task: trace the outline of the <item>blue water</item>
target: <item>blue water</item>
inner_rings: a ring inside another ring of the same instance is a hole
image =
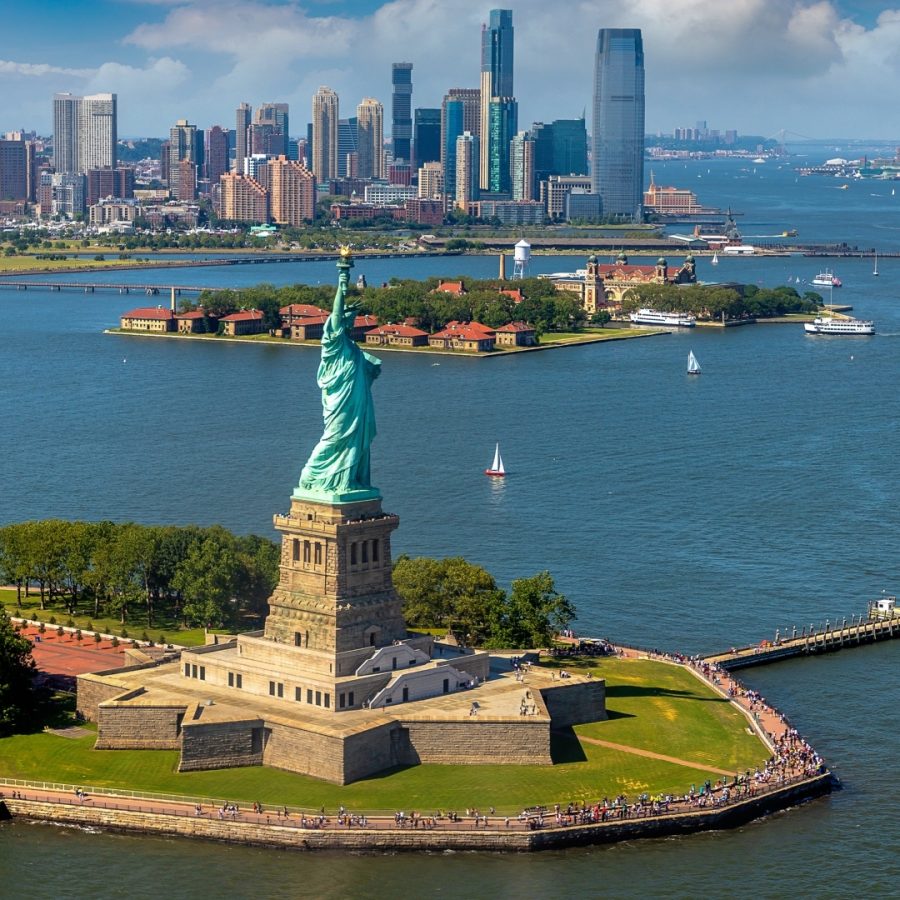
[[[373,475],[388,508],[401,516],[394,551],[430,555],[460,554],[484,565],[503,582],[547,568],[579,610],[578,631],[695,652],[773,636],[775,631],[855,614],[883,590],[900,591],[900,501],[896,386],[900,381],[900,262],[886,258],[873,279],[870,259],[832,261],[845,286],[835,296],[878,324],[874,338],[808,338],[798,325],[765,325],[687,333],[487,360],[387,353],[375,391],[379,433],[373,448]],[[24,896],[39,882],[44,896],[109,896],[126,877],[133,897],[156,896],[161,874],[185,896],[197,895],[228,870],[227,894],[237,897],[341,896],[378,890],[448,896],[535,896],[549,892],[721,896],[745,889],[761,897],[897,894],[894,809],[900,790],[888,774],[899,719],[893,697],[900,646],[887,645],[750,672],[746,678],[788,714],[842,776],[848,789],[808,808],[733,832],[521,858],[472,854],[404,857],[306,856],[178,841],[136,839],[36,826],[0,828],[0,896]],[[171,523],[219,523],[238,531],[271,534],[271,515],[286,510],[292,488],[321,428],[315,349],[198,343],[103,335],[135,296],[3,291],[0,299],[5,339],[0,357],[0,415],[6,438],[0,461],[0,522],[47,516]],[[332,282],[333,262],[178,271],[181,283]],[[819,260],[776,258],[699,261],[700,277],[776,284],[817,273]],[[365,261],[369,283],[397,276],[494,274],[495,258]],[[502,484],[480,474],[499,439],[510,475]],[[777,221],[811,240],[837,227],[828,211],[818,232],[798,219]],[[869,239],[862,211],[842,222],[854,242]],[[576,268],[581,257],[536,259],[543,271]],[[700,379],[685,376],[686,356],[692,348],[704,368]],[[171,273],[133,273],[135,280],[170,283]],[[882,250],[900,249],[888,228]],[[705,203],[728,204],[712,192]],[[706,176],[706,160],[692,170]]]

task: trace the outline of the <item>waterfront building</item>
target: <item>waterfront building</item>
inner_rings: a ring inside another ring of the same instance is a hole
[[[445,216],[445,202],[443,197],[436,198],[418,198],[408,199],[404,205],[407,221],[420,225],[433,226],[442,224]]]
[[[19,200],[28,200],[28,149],[24,140],[0,140],[0,201]]]
[[[204,174],[210,185],[218,185],[220,176],[229,172],[229,132],[220,126],[216,125],[206,130]]]
[[[244,310],[222,317],[219,321],[226,336],[238,336],[256,334],[260,334],[265,331],[264,314],[259,310],[253,309],[251,310]]]
[[[412,119],[411,105],[412,89],[412,75],[413,63],[392,63],[392,147],[394,159],[398,161],[411,162]]]
[[[312,170],[319,184],[338,176],[338,141],[339,99],[337,93],[325,86],[319,88],[313,98],[312,107]]]
[[[442,196],[444,188],[443,181],[442,167],[440,162],[428,162],[418,169],[418,198],[438,198]]]
[[[53,99],[54,130],[53,137],[53,163],[57,174],[73,174],[78,172],[78,119],[81,98],[70,93],[56,93]]]
[[[130,199],[134,197],[134,168],[121,166],[116,168],[97,168],[88,170],[86,174],[86,204],[91,207],[103,198]]]
[[[602,219],[602,211],[601,198],[587,189],[579,187],[573,187],[566,193],[564,218],[570,222],[575,221],[587,223],[599,223]]]
[[[175,199],[181,201],[192,201],[196,194],[196,170],[198,154],[197,127],[189,123],[187,119],[179,119],[170,130],[168,154],[169,174],[168,182],[171,195]]]
[[[175,314],[171,309],[165,307],[158,306],[154,307],[144,307],[131,310],[120,317],[120,326],[121,330],[165,333],[174,331],[176,327]]]
[[[545,217],[544,205],[538,201],[530,200],[517,201],[511,200],[498,200],[482,199],[475,203],[471,204],[473,213],[479,218],[487,220],[496,218],[503,225],[540,225],[544,223]]]
[[[265,181],[269,194],[269,212],[271,220],[278,224],[300,227],[306,222],[310,222],[315,218],[316,190],[315,177],[302,163],[289,160],[285,155],[268,160],[265,170]]]
[[[429,336],[428,341],[429,346],[438,349],[468,352],[491,352],[494,348],[496,339],[494,330],[478,322],[463,323],[454,321],[447,324],[445,328]]]
[[[535,197],[535,174],[534,161],[535,141],[529,137],[528,132],[521,131],[510,141],[510,185],[512,201],[532,201]]]
[[[470,204],[479,198],[478,174],[479,152],[479,138],[468,132],[464,132],[456,140],[455,165],[455,205],[465,212],[469,211]]]
[[[339,119],[338,128],[338,170],[337,177],[343,178],[348,177],[358,177],[358,121],[356,117],[345,119]]]
[[[591,187],[591,177],[586,175],[569,175],[567,176],[551,176],[540,182],[540,201],[544,205],[548,217],[557,220],[565,217],[567,199],[570,192],[576,188],[587,192]]]
[[[416,166],[420,167],[429,162],[439,162],[441,158],[441,128],[442,112],[440,108],[417,108],[414,113],[414,135],[413,154]]]
[[[510,143],[518,129],[518,106],[516,100],[510,97],[495,97],[490,101],[489,112],[489,140],[490,147],[488,181],[488,191],[492,193],[510,193]]]
[[[109,230],[124,231],[131,230],[130,226],[141,213],[140,203],[136,200],[104,199],[102,198],[88,208],[88,220],[90,225]]]
[[[234,171],[239,174],[244,173],[244,160],[249,154],[248,139],[252,116],[252,106],[247,103],[241,103],[236,110],[235,142]]]
[[[364,179],[370,178],[381,179],[385,176],[383,144],[383,105],[374,98],[364,98],[357,108],[357,176]]]
[[[409,325],[401,324],[391,324],[387,325],[380,325],[366,332],[365,337],[366,344],[385,346],[414,347],[428,345],[428,332],[422,330]]]
[[[524,322],[517,321],[498,327],[495,331],[495,345],[503,347],[514,346],[533,346],[537,343],[536,336],[536,331],[534,327]]]
[[[267,222],[269,218],[268,193],[259,181],[249,176],[230,173],[220,177],[220,216],[223,220],[238,222]]]
[[[644,54],[640,29],[599,29],[596,48],[593,103],[592,164],[592,192],[601,197],[603,219],[642,222],[644,136],[645,118],[644,75]]]
[[[505,156],[508,152],[508,145],[502,148],[490,140],[491,116],[491,102],[496,98],[514,98],[513,73],[514,49],[514,32],[511,10],[493,9],[489,15],[489,22],[482,26],[480,98],[480,129],[478,133],[481,140],[479,152],[479,186],[481,190],[490,190],[491,157],[501,153]],[[516,133],[514,127],[509,135]]]
[[[718,212],[718,210],[703,207],[699,202],[695,193],[687,189],[682,189],[674,187],[663,187],[656,185],[653,172],[651,170],[649,187],[644,193],[644,211],[650,214],[676,216],[686,216]]]

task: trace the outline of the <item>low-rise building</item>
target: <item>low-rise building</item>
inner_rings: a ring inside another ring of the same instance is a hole
[[[467,292],[464,285],[464,280],[458,281],[442,281],[433,289],[432,293],[438,293],[438,292],[451,294],[459,296],[465,295]]]
[[[410,347],[424,346],[428,345],[429,334],[420,329],[404,324],[391,324],[382,326],[378,326],[367,332],[365,336],[365,343],[374,345]]]
[[[155,307],[146,307],[133,309],[120,317],[120,329],[125,330],[151,332],[170,332],[175,330],[175,314],[170,309],[160,306]]]
[[[495,332],[480,322],[462,323],[456,321],[448,323],[444,329],[429,336],[428,341],[429,346],[440,349],[453,350],[468,352],[488,352],[493,350],[495,345]]]
[[[329,319],[329,313],[323,312],[317,315],[311,315],[294,319],[289,326],[290,339],[294,340],[320,340],[322,336],[325,322]]]
[[[535,328],[524,322],[512,322],[495,329],[495,341],[497,346],[532,346],[537,343]]]
[[[329,316],[329,311],[310,304],[291,304],[279,309],[282,325],[282,335],[286,337],[292,337],[291,329],[294,324],[299,322],[303,319],[314,317]]]
[[[176,314],[175,318],[177,325],[177,330],[179,334],[190,334],[215,332],[217,328],[218,317],[210,316],[204,309],[197,309]]]
[[[246,335],[263,333],[265,329],[264,324],[264,315],[262,311],[253,309],[237,312],[224,317],[220,321],[225,335],[232,336]]]
[[[371,315],[360,315],[355,317],[353,326],[350,333],[351,339],[355,341],[364,341],[367,332],[379,324],[377,318]]]

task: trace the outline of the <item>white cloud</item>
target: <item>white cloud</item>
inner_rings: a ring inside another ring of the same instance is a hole
[[[0,60],[0,77],[7,76],[41,77],[62,75],[72,77],[88,77],[93,70],[60,67],[42,63],[25,63],[6,60]]]

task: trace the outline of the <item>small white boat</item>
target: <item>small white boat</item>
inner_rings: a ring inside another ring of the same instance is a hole
[[[697,375],[701,374],[701,368],[697,359],[691,350],[689,353],[687,365],[687,374],[692,375]]]
[[[495,447],[495,452],[493,461],[490,467],[484,471],[484,474],[491,477],[505,477],[506,474],[501,454],[499,448],[499,441]]]
[[[874,263],[873,276],[878,277],[879,275],[878,268],[877,251],[874,256]]]
[[[717,253],[715,250],[711,262],[712,265],[718,265],[719,262],[718,258]]]

